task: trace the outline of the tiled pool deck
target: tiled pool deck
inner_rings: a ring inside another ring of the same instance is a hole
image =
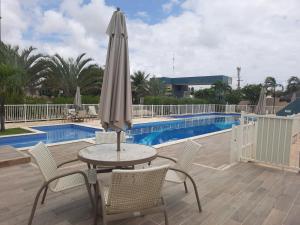
[[[195,164],[191,173],[197,184],[203,208],[203,212],[199,214],[191,185],[188,185],[190,192],[185,194],[183,185],[165,184],[164,193],[168,207],[168,213],[170,225],[269,225],[281,224],[288,225],[300,225],[300,178],[299,174],[263,167],[250,163],[239,163],[229,167],[230,132],[225,133],[204,138],[197,140],[203,145],[203,149],[195,160]],[[0,225],[26,225],[36,192],[42,183],[41,173],[33,164],[23,164],[0,169]],[[61,193],[49,193],[45,206],[39,206],[35,219],[33,224],[54,225],[91,225],[93,220],[90,205],[85,188],[77,188],[72,191]],[[58,145],[50,147],[57,161],[62,162],[75,157],[79,149],[90,144],[86,142],[79,142],[75,144]],[[162,214],[120,221],[109,224],[122,225],[153,225],[164,224]],[[160,154],[172,156],[181,149],[180,144],[176,144],[158,149]],[[81,163],[75,163],[66,169],[74,169],[86,167]],[[154,164],[162,164],[167,162],[162,160],[155,160]],[[106,180],[108,175],[100,174],[99,178]]]

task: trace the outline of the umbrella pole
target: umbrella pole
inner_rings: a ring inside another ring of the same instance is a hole
[[[121,131],[118,131],[117,134],[117,151],[120,151],[120,143]]]

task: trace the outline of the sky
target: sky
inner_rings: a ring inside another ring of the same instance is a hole
[[[127,20],[130,64],[131,72],[142,70],[158,77],[165,76],[175,77],[186,76],[227,75],[236,80],[236,67],[241,66],[242,85],[263,82],[266,76],[274,76],[278,82],[285,85],[287,79],[291,76],[299,76],[300,68],[300,0],[152,0],[2,0],[2,40],[7,43],[25,48],[31,46],[36,47],[38,52],[50,54],[58,53],[65,57],[75,57],[84,52],[101,66],[105,64],[108,37],[105,32],[113,11],[118,7],[125,13]],[[173,56],[174,58],[174,72],[173,69]]]

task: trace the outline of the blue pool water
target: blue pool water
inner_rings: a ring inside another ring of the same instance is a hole
[[[228,129],[232,127],[232,125],[239,123],[239,114],[203,114],[201,115],[193,115],[181,117],[177,117],[175,120],[169,121],[135,124],[132,128],[126,131],[127,135],[127,142],[149,145],[154,145],[181,139]],[[55,125],[32,127],[34,129],[41,131],[42,133],[9,137],[0,137],[0,145],[10,145],[17,148],[33,146],[34,145],[41,141],[48,144],[53,143],[91,138],[95,137],[95,131],[101,130],[99,129],[73,124],[66,124],[62,125]]]
[[[158,122],[139,124],[134,125],[133,128],[127,131],[127,135],[129,136],[128,142],[138,143],[148,145],[153,145],[160,144],[165,142],[177,140],[214,132],[223,130],[228,129],[235,125],[239,124],[239,119],[240,115],[236,114],[229,115],[211,114],[206,114],[208,115],[194,116],[186,118],[178,119],[171,121]]]
[[[101,129],[92,128],[84,126],[72,124],[66,124],[62,125],[54,125],[46,126],[30,127],[45,133],[32,134],[28,135],[23,135],[11,137],[0,137],[0,145],[10,145],[17,148],[26,147],[35,145],[39,142],[43,142],[48,144],[53,143],[76,140],[80,139],[91,138],[95,137],[95,132]]]

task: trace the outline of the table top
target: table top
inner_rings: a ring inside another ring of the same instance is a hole
[[[149,146],[137,144],[121,143],[121,150],[117,151],[117,144],[102,144],[89,146],[79,151],[78,156],[80,160],[90,164],[97,165],[117,167],[123,167],[135,165],[145,163],[151,161],[156,158],[157,152],[155,148]]]

